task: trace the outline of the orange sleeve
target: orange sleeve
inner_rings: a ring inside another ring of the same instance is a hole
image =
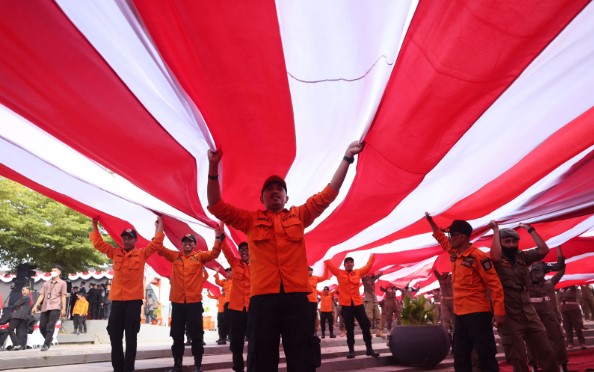
[[[178,257],[180,252],[179,251],[175,251],[168,249],[163,246],[160,247],[163,247],[158,249],[158,254],[166,259],[171,262],[172,262]]]
[[[222,244],[226,244],[226,240],[221,243],[217,244],[216,239],[215,242],[214,246],[211,251],[203,252],[202,253],[200,258],[202,263],[207,262],[217,258],[220,254],[221,250],[221,246]]]
[[[305,204],[296,208],[300,219],[303,223],[304,227],[307,227],[312,224],[315,219],[320,216],[329,205],[334,201],[338,194],[338,192],[332,189],[329,184],[323,189],[323,191],[312,196],[307,200]]]
[[[235,256],[231,248],[225,239],[221,245],[222,250],[225,257],[228,263],[232,266],[232,264],[235,258]]]
[[[154,253],[158,251],[162,246],[163,248],[163,242],[165,235],[161,232],[157,232],[151,241],[146,247],[142,249],[142,255],[143,253],[145,259],[149,257]]]
[[[330,271],[333,275],[337,276],[339,274],[340,270],[339,268],[334,265],[331,261],[332,260],[325,260],[324,263],[328,271]]]
[[[445,251],[450,252],[451,250],[451,246],[449,240],[441,230],[436,231],[438,232],[433,233],[433,236]]]
[[[216,217],[228,225],[233,227],[247,234],[248,231],[252,225],[251,216],[250,212],[233,206],[224,202],[221,198],[218,202],[211,206],[208,206],[207,209]]]
[[[219,272],[215,273],[215,283],[221,287],[225,286],[224,285],[224,281],[221,280],[219,276]]]
[[[374,261],[374,254],[371,254],[366,265],[359,269],[359,274],[360,272],[361,277],[365,276],[371,269],[373,265]]]
[[[489,257],[490,256],[485,256],[480,258],[478,265],[478,272],[489,289],[494,312],[495,315],[505,315],[504,294],[500,280],[496,271]]]
[[[104,241],[99,231],[92,231],[89,236],[90,239],[94,247],[99,251],[105,254],[108,258],[113,259],[113,251],[114,247],[111,245],[105,242]]]

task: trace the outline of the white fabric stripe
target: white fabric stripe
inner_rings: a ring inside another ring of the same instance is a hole
[[[109,171],[57,139],[4,106],[0,104],[0,136],[57,169],[85,183],[130,202],[146,208],[158,211],[185,222],[203,225],[200,221],[172,207],[144,191],[120,176]]]
[[[417,1],[395,1],[385,0],[366,3],[353,0],[334,0],[321,2],[313,0],[276,1],[294,115],[297,147],[296,158],[286,178],[292,205],[301,204],[310,196],[324,188],[331,178],[349,143],[362,137],[374,117],[397,56],[412,14],[416,8]],[[336,208],[344,197],[354,177],[354,165],[351,170],[338,198],[316,222],[320,222]]]
[[[423,181],[389,216],[360,233],[348,241],[334,247],[327,252],[326,257],[332,257],[338,252],[362,246],[409,225],[423,216],[425,211],[433,213],[445,210],[458,201],[470,195],[509,169],[551,135],[594,105],[594,68],[594,44],[587,41],[594,32],[594,4],[590,4],[548,47],[499,99],[479,119]]]
[[[572,274],[564,275],[560,281],[560,283],[562,283],[568,281],[594,281],[594,274],[592,273],[586,273],[582,274]]]
[[[82,203],[129,222],[135,226],[141,235],[151,238],[154,234],[154,225],[155,215],[149,210],[155,210],[184,222],[206,239],[209,245],[215,243],[211,229],[205,226],[199,221],[183,213],[145,192],[121,177],[108,171],[61,142],[0,104],[0,137],[6,145],[1,148],[0,159],[3,164],[37,183],[70,197]],[[141,226],[148,220],[150,221],[142,231]]]
[[[151,40],[137,20],[125,0],[88,2],[83,7],[78,0],[55,0],[67,16],[117,74],[144,106],[169,134],[196,159],[198,169],[202,169],[207,162],[207,150],[214,147],[214,142],[200,111],[190,99],[175,78],[169,71]],[[201,172],[198,181],[198,192],[200,201],[206,201],[206,172]],[[205,202],[202,202],[203,208],[210,218]]]
[[[575,164],[594,149],[594,145],[560,166],[548,175],[532,186],[513,200],[489,214],[479,219],[467,221],[475,228],[487,225],[490,220],[500,218],[514,212],[517,208],[521,207],[524,203],[540,193],[557,184],[558,179]],[[389,253],[400,252],[435,246],[436,242],[431,233],[425,233],[397,240],[387,244],[363,251],[367,254],[372,253]],[[552,247],[563,243],[581,234],[590,227],[594,225],[594,219],[588,219],[577,225],[573,228],[562,234],[547,241]],[[500,227],[514,227],[518,224],[505,224]],[[326,256],[330,256],[331,252],[328,252]],[[526,220],[527,224],[532,221]],[[420,215],[424,217],[424,212]]]

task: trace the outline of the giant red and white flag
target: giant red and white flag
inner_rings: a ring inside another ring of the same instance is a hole
[[[145,241],[153,236],[155,213],[163,214],[170,249],[191,229],[205,238],[199,242],[204,250],[213,243],[212,227],[217,223],[206,209],[207,150],[222,149],[224,153],[220,174],[224,199],[246,209],[260,208],[259,193],[264,179],[273,173],[286,177],[290,204],[298,205],[327,184],[350,142],[357,139],[366,143],[337,200],[305,234],[309,262],[318,269],[325,258],[340,262],[347,254],[363,265],[370,253],[376,253],[375,270],[384,270],[386,280],[401,283],[416,279],[429,285],[433,266],[444,272],[450,268],[422,216],[428,210],[444,228],[454,219],[467,219],[476,230],[473,238],[482,246],[490,246],[488,223],[492,218],[513,229],[521,222],[531,223],[552,248],[562,244],[569,263],[567,283],[594,281],[594,151],[594,5],[589,1],[481,1],[381,0],[369,2],[351,0],[161,1],[143,0],[75,1],[0,1],[0,173],[92,217],[99,215],[108,232],[117,240],[122,229],[132,224]],[[171,267],[157,256],[149,262],[159,273],[167,275]],[[527,235],[522,235],[522,249],[535,246]],[[555,261],[556,253],[553,248],[546,261]],[[236,243],[243,237],[237,232],[231,233]]]

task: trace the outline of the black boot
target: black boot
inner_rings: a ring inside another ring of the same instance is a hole
[[[349,347],[349,351],[346,357],[348,358],[346,359],[351,359],[355,358],[355,354],[354,347]]]
[[[333,332],[334,331],[330,331],[330,338],[336,338],[336,337]]]
[[[321,338],[324,339],[325,337],[325,332],[322,332]]]
[[[200,359],[194,358],[194,372],[202,372],[201,363],[202,365],[202,359]]]
[[[167,371],[170,372],[181,372],[183,369],[183,356],[174,356],[173,358],[174,360],[174,364],[172,369]]]
[[[380,354],[376,352],[370,347],[368,347],[366,351],[366,356],[371,356],[375,358],[379,357],[380,355]]]

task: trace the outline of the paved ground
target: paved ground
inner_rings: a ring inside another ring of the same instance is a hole
[[[112,371],[109,344],[90,343],[92,339],[94,342],[105,341],[104,335],[100,335],[105,324],[98,323],[93,327],[99,334],[77,336],[68,334],[61,335],[62,343],[45,352],[35,349],[19,351],[0,351],[0,370],[9,371],[47,371],[72,372],[76,371],[93,372],[101,372]],[[423,370],[408,367],[394,365],[389,351],[383,339],[374,337],[374,348],[382,354],[378,359],[365,357],[363,343],[359,334],[356,343],[357,357],[352,360],[346,360],[346,338],[323,339],[323,363],[318,372],[342,371],[349,372],[361,371],[390,372],[414,372]],[[171,365],[170,348],[171,344],[167,328],[143,325],[139,337],[138,355],[136,365],[136,371],[166,371]],[[206,344],[204,359],[204,371],[230,371],[231,356],[227,345],[220,346],[215,344],[217,336],[216,332],[206,330],[205,335]],[[588,346],[594,356],[594,322],[587,322],[588,331],[586,331]],[[440,372],[453,371],[453,361],[450,355],[432,371]],[[187,348],[184,364],[189,367],[193,362],[189,348]],[[503,361],[503,355],[498,353],[498,359]],[[285,371],[284,365],[281,361],[280,370]]]

